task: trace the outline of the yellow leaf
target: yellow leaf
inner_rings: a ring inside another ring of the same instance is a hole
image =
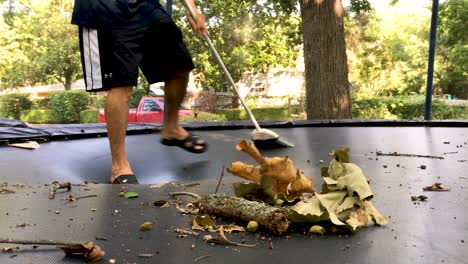
[[[140,225],[139,229],[142,231],[147,231],[152,229],[153,227],[153,223],[151,222],[144,222],[144,223]]]

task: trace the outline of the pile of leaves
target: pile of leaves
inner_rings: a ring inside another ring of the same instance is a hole
[[[349,148],[338,149],[333,152],[329,166],[321,168],[321,175],[324,181],[321,192],[317,192],[311,179],[299,171],[289,157],[263,157],[253,143],[248,144],[245,140],[235,147],[240,151],[245,152],[256,161],[259,165],[252,165],[241,162],[233,162],[227,171],[250,182],[235,183],[233,187],[236,196],[250,200],[262,202],[283,208],[287,212],[289,220],[294,223],[316,224],[320,223],[329,224],[333,227],[344,228],[354,231],[358,228],[368,226],[373,222],[380,226],[388,223],[387,219],[379,213],[372,203],[373,193],[363,172],[356,164],[350,163],[349,158]]]

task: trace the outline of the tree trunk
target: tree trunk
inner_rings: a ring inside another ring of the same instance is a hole
[[[65,78],[65,82],[64,87],[65,85],[65,90],[71,90],[72,80],[71,81],[71,76],[66,76]]]
[[[351,113],[350,92],[348,78],[348,69],[345,42],[345,37],[343,19],[343,6],[341,0],[300,0],[302,21],[302,28],[304,40],[305,80],[306,80],[307,112],[308,119],[347,119],[351,118]]]

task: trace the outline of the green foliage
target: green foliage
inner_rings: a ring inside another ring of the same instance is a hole
[[[257,73],[264,72],[273,67],[281,65],[285,67],[294,66],[298,51],[297,47],[301,44],[300,19],[297,13],[289,13],[294,10],[285,2],[269,1],[262,3],[255,0],[225,1],[215,0],[217,1],[202,1],[198,2],[199,7],[208,20],[208,25],[211,39],[235,81],[239,80],[243,73],[250,71]],[[198,77],[203,87],[207,89],[220,89],[225,81],[224,75],[213,58],[204,40],[195,35],[186,21],[184,9],[174,8],[174,16],[184,34],[185,41],[191,51],[196,68],[194,72]]]
[[[24,110],[22,111],[21,112],[21,120],[28,123],[33,124],[57,124],[61,123],[60,118],[56,116],[54,111],[50,110]]]
[[[41,110],[49,109],[50,107],[50,97],[46,97],[44,98],[33,100],[33,108],[36,109]]]
[[[147,91],[143,89],[133,89],[131,94],[130,101],[129,106],[130,104],[130,108],[134,108],[138,107],[138,106],[140,102],[142,97],[147,96]]]
[[[20,119],[20,114],[21,110],[28,110],[32,108],[32,103],[29,98],[30,94],[15,93],[7,94],[0,97],[0,116],[15,119]]]
[[[62,91],[58,92],[55,92],[50,95],[50,106],[59,119],[61,123],[78,123],[80,120],[80,112],[88,108],[91,101],[90,97],[88,93],[84,91]]]
[[[99,109],[89,109],[80,112],[80,123],[98,123],[99,121],[98,117],[99,115]]]
[[[288,111],[286,107],[271,107],[267,108],[261,108],[251,109],[252,112],[256,119],[261,120],[284,120],[288,118]],[[224,116],[228,120],[232,121],[243,120],[247,120],[248,116],[244,109],[224,109],[219,111],[218,109],[217,114]]]
[[[223,115],[216,114],[203,112],[198,114],[196,118],[193,116],[185,116],[180,118],[180,121],[183,122],[212,122],[227,121],[227,118]]]
[[[106,107],[105,106],[106,100],[106,96],[92,96],[91,99],[91,103],[90,107],[98,109]]]
[[[424,120],[424,112],[425,100],[424,96],[399,96],[397,97],[385,97],[361,98],[353,100],[352,110],[354,119],[389,119],[412,120]],[[468,120],[468,105],[460,104],[448,104],[441,100],[437,99],[433,100],[432,113],[433,120],[448,120],[453,119],[464,120]]]
[[[72,7],[72,1],[40,0],[13,0],[9,2],[10,6],[15,6],[14,11],[8,12],[6,17],[0,21],[0,43],[2,47],[0,54],[0,88],[15,87],[38,84],[62,83],[69,90],[72,82],[82,76],[79,51],[77,27],[70,24],[70,14]]]
[[[227,120],[232,121],[236,121],[246,119],[247,116],[241,117],[242,111],[241,109],[224,109],[220,110],[217,110],[216,112],[217,114],[225,117],[226,119]]]
[[[468,37],[466,33],[466,22],[468,19],[468,6],[466,0],[449,0],[441,5],[439,13],[437,43],[437,53],[439,60],[439,64],[437,68],[440,81],[440,86],[442,93],[455,95],[460,98],[468,99]]]
[[[388,108],[386,102],[380,100],[370,99],[363,99],[359,100],[353,101],[352,108],[353,119],[397,119],[397,116],[392,114]]]

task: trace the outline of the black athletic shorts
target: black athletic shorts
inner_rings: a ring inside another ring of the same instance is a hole
[[[183,41],[180,29],[172,21],[161,22],[150,27],[128,30],[104,30],[79,27],[79,33],[81,56],[86,90],[90,92],[106,91],[112,88],[126,86],[136,86],[138,79],[138,68],[140,68],[150,84],[168,80],[173,72],[184,70],[192,70],[194,65],[189,52]]]

